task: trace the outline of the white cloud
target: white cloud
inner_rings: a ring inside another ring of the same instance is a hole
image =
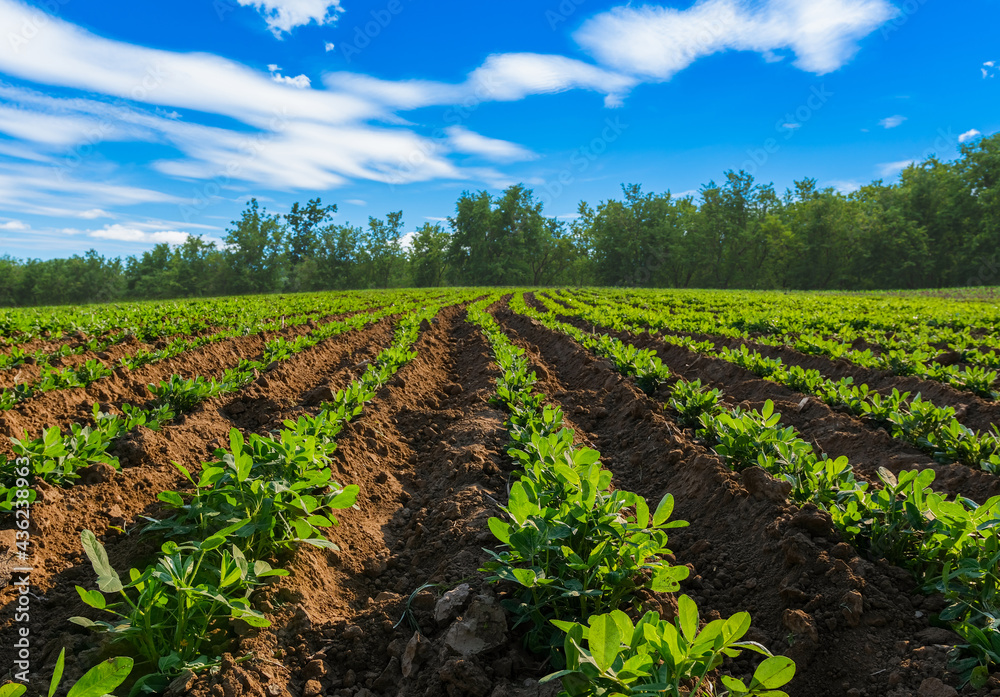
[[[22,231],[30,229],[30,226],[19,220],[12,220],[5,223],[0,223],[0,230],[13,231]]]
[[[351,73],[334,73],[326,76],[324,82],[328,88],[342,90],[377,101],[389,108],[407,110],[437,105],[464,105],[498,101],[518,101],[531,95],[559,93],[575,89],[589,90],[605,95],[605,104],[616,107],[639,81],[634,78],[602,69],[584,62],[562,56],[528,53],[492,54],[460,84],[421,80],[389,81]]]
[[[981,132],[976,129],[972,129],[959,135],[958,140],[959,143],[964,143],[979,137],[982,135]]]
[[[827,186],[834,188],[835,190],[844,195],[852,193],[859,190],[862,184],[854,180],[835,180],[828,182]],[[892,175],[883,175],[887,177]]]
[[[331,52],[335,50],[335,44],[331,42],[325,42],[324,45],[325,52]]]
[[[399,244],[404,251],[411,251],[413,243],[417,235],[418,234],[414,231],[408,232],[401,236],[399,240]]]
[[[450,146],[456,151],[468,154],[479,155],[491,160],[501,162],[511,162],[535,159],[537,155],[522,146],[507,141],[489,138],[471,131],[461,126],[452,126],[445,130],[448,137]]]
[[[795,130],[801,128],[803,124],[795,122],[790,123],[786,123],[782,125],[782,129],[783,128],[790,130]]]
[[[351,205],[359,206],[363,207],[369,205],[366,201],[358,199],[349,199],[344,202]]]
[[[895,115],[883,119],[879,121],[879,125],[886,129],[892,129],[897,127],[907,120],[907,117],[900,115]]]
[[[83,211],[77,214],[77,217],[90,220],[101,218],[114,218],[113,215],[101,209],[96,208]]]
[[[335,22],[339,14],[343,11],[340,0],[238,0],[240,5],[246,7],[254,7],[264,18],[268,26],[276,37],[282,38],[283,34],[290,33],[294,28],[314,22],[319,25],[329,24]]]
[[[187,232],[169,231],[163,231],[149,232],[117,224],[112,224],[100,230],[87,232],[88,236],[95,238],[129,242],[183,244],[189,236]]]
[[[576,32],[575,39],[604,65],[650,79],[667,80],[701,57],[729,50],[755,51],[771,61],[776,50],[787,49],[795,52],[797,68],[822,75],[839,68],[857,52],[859,40],[900,12],[886,0],[765,0],[752,4],[736,0],[700,0],[685,10],[655,6],[619,7],[591,18]]]
[[[899,174],[905,169],[915,163],[915,161],[911,159],[888,163],[884,163],[877,166],[877,170],[881,178],[890,178]]]
[[[984,63],[981,69],[982,75],[984,79],[991,78],[995,77],[997,73],[996,68],[996,61],[988,61]]]
[[[275,73],[271,75],[273,81],[300,89],[306,89],[310,87],[311,81],[309,77],[303,74],[301,74],[295,77],[285,76],[278,73]]]

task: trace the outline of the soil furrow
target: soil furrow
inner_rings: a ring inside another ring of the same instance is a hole
[[[194,349],[177,356],[129,371],[119,366],[112,375],[95,382],[86,388],[74,388],[43,393],[19,405],[11,410],[0,413],[0,436],[22,438],[26,429],[31,437],[38,437],[42,429],[54,425],[65,428],[68,423],[75,421],[90,422],[93,403],[98,402],[104,407],[110,406],[119,407],[125,403],[139,405],[147,403],[151,396],[147,387],[176,374],[184,378],[220,376],[225,369],[237,365],[240,359],[256,357],[261,354],[269,341],[281,337],[291,340],[310,331],[320,324],[346,317],[353,313],[331,316],[318,323],[313,322],[279,331],[270,331],[225,340]],[[0,455],[11,449],[6,437],[0,447]]]
[[[912,445],[894,438],[885,430],[868,424],[847,413],[835,410],[816,398],[795,391],[783,385],[760,378],[748,370],[723,360],[702,355],[685,348],[666,343],[654,335],[615,331],[599,326],[599,331],[644,349],[652,349],[673,373],[687,380],[700,379],[703,383],[723,390],[729,404],[760,410],[767,400],[772,400],[785,426],[794,426],[801,436],[832,457],[847,456],[859,477],[871,482],[878,482],[877,473],[880,466],[895,472],[914,469],[933,469],[936,474],[934,489],[947,493],[963,496],[980,503],[1000,493],[1000,477],[957,463],[944,464],[936,461]],[[593,326],[575,317],[560,316],[560,320],[589,331]],[[660,396],[666,398],[665,390]]]
[[[350,332],[331,338],[284,361],[241,392],[202,403],[195,410],[157,432],[141,427],[115,445],[124,469],[117,473],[106,467],[96,467],[77,485],[67,489],[39,486],[42,502],[33,506],[33,590],[40,596],[31,620],[37,646],[46,648],[35,655],[53,659],[61,646],[84,648],[95,643],[93,635],[66,622],[69,616],[86,612],[73,587],[77,584],[92,587],[93,573],[81,550],[79,532],[88,528],[104,539],[112,562],[121,574],[156,552],[160,544],[154,538],[131,533],[141,528],[143,516],[155,516],[161,511],[155,497],[162,491],[185,489],[187,483],[170,463],[174,461],[196,470],[200,463],[211,458],[214,448],[227,444],[230,428],[260,432],[279,427],[284,418],[291,418],[358,378],[360,364],[372,359],[393,340],[392,320],[386,319],[359,332]],[[3,590],[0,628],[0,661],[9,666],[12,603],[17,591],[9,585]],[[0,534],[12,549],[14,530],[2,530]],[[80,658],[81,665],[94,660],[93,652]],[[4,583],[11,582],[8,560]],[[114,529],[129,530],[127,535]]]
[[[691,527],[673,533],[671,545],[679,562],[692,564],[694,572],[682,589],[707,609],[725,616],[744,609],[753,615],[753,638],[797,661],[798,674],[789,691],[793,695],[872,695],[913,694],[907,687],[921,680],[915,664],[932,667],[930,653],[919,648],[929,642],[927,620],[915,616],[940,600],[918,595],[908,574],[901,569],[861,559],[850,545],[840,542],[827,516],[808,506],[799,509],[787,503],[770,477],[756,467],[737,475],[663,416],[659,403],[648,398],[606,361],[596,359],[570,339],[527,318],[504,311],[497,317],[509,332],[532,344],[543,374],[563,388],[554,395],[589,433],[620,486],[640,493],[654,504],[668,491],[676,498],[675,518],[690,521]],[[934,666],[943,672],[944,656],[933,655]]]
[[[271,694],[383,695],[387,696],[539,695],[537,686],[522,689],[515,686],[540,673],[537,660],[525,655],[501,632],[502,643],[463,655],[443,644],[462,607],[471,613],[476,603],[497,609],[495,595],[477,570],[487,558],[481,547],[494,545],[486,520],[497,512],[496,501],[506,499],[506,469],[504,415],[488,404],[497,371],[484,338],[464,321],[464,310],[454,306],[440,313],[436,324],[417,341],[418,357],[400,371],[338,439],[335,470],[342,481],[360,484],[359,511],[345,511],[332,537],[342,548],[338,553],[300,548],[291,566],[293,574],[267,602],[275,608],[275,626],[247,637],[242,648],[263,656],[280,652],[282,666],[250,664],[212,682],[194,685],[191,695],[213,695],[219,684],[232,695],[260,694],[265,684],[277,685],[282,690]],[[453,612],[435,618],[436,596],[463,583],[469,584],[469,598]],[[396,626],[407,607],[407,597],[426,584],[435,584],[414,596],[409,619]],[[411,662],[405,659],[405,646],[412,640],[420,645]],[[418,626],[422,639],[413,639]]]

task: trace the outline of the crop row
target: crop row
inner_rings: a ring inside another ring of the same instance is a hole
[[[915,376],[944,383],[960,390],[971,392],[987,399],[997,400],[996,386],[1000,357],[995,351],[1000,345],[993,345],[990,335],[973,336],[970,329],[964,330],[959,337],[954,330],[934,337],[925,335],[927,326],[919,323],[915,329],[893,328],[891,337],[878,337],[871,333],[852,330],[849,317],[831,334],[782,331],[780,322],[772,316],[758,317],[746,306],[754,303],[753,298],[731,297],[733,308],[715,312],[669,302],[666,306],[657,302],[662,296],[646,293],[624,295],[596,292],[587,294],[588,299],[598,299],[623,307],[645,306],[650,327],[665,332],[713,335],[747,340],[753,335],[753,340],[761,344],[789,347],[804,353],[846,360],[861,367],[889,371],[898,376]],[[839,299],[827,298],[827,304],[817,314],[841,316],[837,311]],[[944,363],[937,360],[942,353],[937,345],[948,345],[950,359]],[[859,340],[877,348],[853,348]],[[782,306],[775,302],[771,307],[777,313]],[[871,321],[871,315],[864,315],[865,321]],[[972,364],[968,366],[956,365],[962,362]],[[935,320],[926,317],[922,322]],[[985,344],[986,351],[978,350]]]
[[[769,358],[743,344],[737,351],[726,347],[717,350],[712,342],[696,340],[690,337],[661,334],[664,342],[737,365],[764,379],[784,385],[799,392],[815,396],[832,407],[843,409],[888,431],[893,437],[915,446],[942,462],[957,462],[995,474],[1000,473],[1000,430],[994,425],[992,432],[980,433],[964,425],[957,419],[954,407],[939,407],[931,401],[896,390],[884,395],[869,389],[865,384],[855,385],[851,376],[835,381],[825,377],[817,370],[785,365],[780,358]],[[623,331],[640,332],[649,324],[631,325],[620,308],[604,304],[597,308],[570,300],[563,311],[591,322],[600,323]],[[650,317],[633,308],[628,314],[630,318]],[[556,309],[545,302],[547,309]]]
[[[930,488],[935,476],[933,471],[903,471],[896,477],[882,468],[879,473],[882,487],[873,489],[856,479],[846,456],[834,459],[818,453],[791,428],[783,428],[769,401],[760,412],[722,407],[720,390],[708,390],[699,383],[674,379],[668,407],[677,413],[680,423],[690,426],[736,470],[758,465],[789,486],[789,499],[798,504],[811,503],[829,512],[837,529],[859,549],[874,558],[883,558],[912,572],[926,592],[942,593],[949,604],[939,616],[966,640],[966,657],[958,663],[966,679],[979,688],[989,679],[988,665],[1000,663],[1000,617],[996,609],[1000,600],[1000,577],[996,572],[1000,558],[1000,537],[995,524],[1000,518],[1000,497],[994,497],[981,506],[961,497],[951,500]],[[556,330],[568,334],[587,348],[613,359],[625,375],[636,375],[659,360],[648,350],[641,350],[609,337],[600,342],[596,337],[525,305],[522,296],[516,296],[510,307]],[[672,380],[663,369],[659,379]]]
[[[325,340],[346,332],[363,328],[393,314],[407,312],[420,305],[421,300],[405,304],[391,305],[375,312],[363,313],[322,325],[292,342],[279,338],[268,343],[263,354],[256,360],[241,359],[237,366],[227,369],[220,379],[198,376],[187,380],[175,375],[150,387],[152,403],[146,408],[124,404],[121,415],[102,412],[98,404],[93,405],[94,423],[88,427],[73,423],[66,434],[56,426],[48,427],[38,439],[12,439],[15,457],[28,459],[34,476],[55,485],[67,485],[79,478],[81,469],[99,463],[104,463],[118,469],[118,460],[109,454],[109,450],[118,438],[140,426],[156,430],[179,414],[190,411],[200,402],[223,394],[236,392],[254,380],[259,372]],[[17,487],[0,489],[0,511],[9,511],[16,503]],[[0,472],[9,474],[16,461],[4,459],[0,461]]]
[[[747,612],[711,622],[699,630],[698,608],[688,596],[681,596],[676,622],[665,621],[655,612],[648,612],[636,622],[618,608],[641,586],[657,592],[676,592],[689,569],[668,564],[667,530],[688,525],[682,521],[668,522],[674,499],[667,493],[652,514],[645,500],[635,493],[611,489],[611,473],[602,467],[598,451],[573,445],[573,430],[564,427],[561,409],[544,405],[544,395],[532,391],[537,376],[531,372],[523,350],[512,343],[485,309],[497,298],[489,298],[469,308],[469,319],[485,333],[501,371],[493,401],[509,411],[510,454],[519,468],[519,479],[511,486],[504,518],[490,518],[489,528],[503,548],[484,566],[492,581],[510,582],[519,590],[503,603],[520,624],[529,625],[526,638],[529,649],[548,653],[553,665],[562,668],[543,680],[562,679],[564,697],[606,694],[694,694],[703,689],[715,694],[714,673],[724,659],[748,649],[767,655],[748,685],[726,674],[719,679],[732,695],[784,695],[777,689],[793,678],[795,663],[784,657],[773,657],[763,646],[742,639],[751,626]]]
[[[360,488],[334,482],[330,463],[337,436],[402,366],[417,356],[412,349],[423,325],[440,310],[436,305],[408,313],[397,324],[393,343],[371,362],[361,377],[322,406],[316,415],[303,415],[272,435],[244,437],[236,428],[230,432],[230,448],[215,451],[216,461],[204,464],[197,477],[180,465],[176,465],[191,484],[191,492],[163,491],[158,498],[172,514],[148,524],[140,534],[164,537],[159,558],[147,567],[130,569],[126,583],[110,564],[108,554],[92,532],[85,530],[80,539],[97,576],[97,589],[76,588],[84,603],[110,619],[71,618],[73,622],[107,635],[112,645],[127,644],[142,673],[132,692],[160,693],[182,671],[198,671],[220,664],[223,653],[231,650],[232,631],[236,626],[267,627],[271,622],[253,606],[254,591],[272,578],[287,575],[287,571],[272,567],[270,562],[302,544],[338,549],[322,532],[338,523],[334,512],[354,506]]]
[[[248,306],[269,308],[271,316],[303,314],[318,302],[323,302],[323,294],[304,294],[293,296],[256,296],[158,302],[147,302],[74,307],[11,309],[0,309],[0,345],[20,345],[30,341],[43,339],[56,341],[65,338],[97,338],[123,333],[149,338],[169,335],[198,333],[207,329],[230,323],[239,324],[239,319]]]
[[[204,346],[240,336],[304,325],[313,321],[330,315],[362,310],[371,307],[369,298],[361,296],[352,296],[348,298],[337,298],[315,306],[311,312],[291,318],[282,317],[275,319],[271,312],[260,314],[248,310],[249,316],[237,327],[197,337],[179,336],[162,348],[155,350],[140,350],[134,354],[122,357],[119,362],[124,369],[131,370],[165,360]],[[101,379],[111,376],[114,372],[111,367],[95,359],[91,359],[78,366],[70,366],[63,368],[43,367],[39,379],[32,384],[22,384],[0,391],[0,410],[7,410],[41,393],[57,390],[86,387]]]

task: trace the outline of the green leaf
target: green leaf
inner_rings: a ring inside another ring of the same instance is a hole
[[[103,594],[97,590],[87,590],[77,585],[76,589],[84,603],[91,607],[101,610],[106,609],[106,600]]]
[[[763,661],[758,667],[754,674],[754,683],[758,686],[765,689],[775,689],[788,683],[794,676],[796,668],[794,661],[784,656],[774,656]]]
[[[694,601],[686,595],[682,595],[679,600],[678,605],[678,620],[680,628],[686,639],[690,642],[694,641],[697,635],[698,627],[698,610]]]
[[[157,498],[161,501],[177,507],[183,507],[183,500],[179,493],[172,491],[167,491],[159,493]]]
[[[69,690],[67,697],[100,697],[111,692],[121,684],[128,676],[133,668],[134,662],[132,658],[122,656],[110,659],[96,666],[90,670]]]
[[[591,618],[589,636],[589,646],[590,652],[599,669],[604,672],[611,668],[621,648],[621,633],[615,620],[609,615],[599,615]]]
[[[498,518],[494,517],[488,520],[488,525],[490,530],[499,541],[505,544],[509,544],[510,540],[510,534],[509,525]]]
[[[222,535],[214,535],[202,542],[199,546],[202,551],[210,551],[220,547],[227,542],[227,538]]]
[[[19,697],[25,693],[27,689],[25,685],[14,683],[8,683],[0,687],[0,697]]]
[[[329,504],[330,508],[339,510],[349,508],[355,504],[361,487],[354,485],[349,485],[341,492],[334,497]]]
[[[81,534],[81,538],[84,550],[90,560],[93,567],[98,576],[98,586],[104,593],[113,593],[121,591],[123,586],[117,574],[111,566],[105,548],[100,543],[93,532],[85,529]]]
[[[48,697],[53,697],[61,681],[63,675],[65,663],[65,647],[60,652],[56,663],[48,692]]]
[[[538,577],[535,571],[529,569],[515,568],[510,570],[519,583],[527,588],[531,588],[537,585]]]
[[[674,508],[674,497],[670,494],[666,494],[658,505],[653,515],[653,522],[654,526],[659,526],[666,522],[670,517]]]

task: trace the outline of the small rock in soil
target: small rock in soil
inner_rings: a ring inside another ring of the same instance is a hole
[[[489,596],[477,596],[463,618],[450,626],[445,637],[446,647],[463,656],[477,655],[501,645],[506,639],[507,626],[505,614],[495,599]]]
[[[954,645],[960,642],[960,637],[953,632],[947,629],[939,627],[929,627],[922,630],[915,635],[915,639],[925,645]]]
[[[403,651],[401,663],[401,673],[403,677],[409,677],[417,671],[429,652],[432,644],[418,632],[415,632]]]
[[[313,389],[307,392],[303,397],[302,403],[307,406],[319,406],[322,402],[334,399],[334,393],[331,387],[325,385]]]
[[[111,481],[115,473],[115,469],[110,465],[106,463],[99,462],[79,470],[81,484],[92,485]]]
[[[444,393],[449,396],[456,396],[464,391],[463,390],[462,386],[456,383],[450,383],[445,385],[443,389]]]
[[[745,470],[740,474],[742,484],[753,497],[771,501],[780,502],[787,500],[792,488],[789,482],[776,480],[761,468],[755,466]]]
[[[459,615],[469,602],[471,590],[469,584],[462,584],[457,587],[445,593],[437,603],[434,610],[434,617],[439,626],[446,624]]]
[[[845,593],[841,600],[842,613],[850,626],[855,627],[859,626],[863,609],[863,599],[860,592],[852,590]]]
[[[917,697],[955,697],[959,694],[956,689],[943,683],[939,678],[927,678],[921,684],[918,690]]]

